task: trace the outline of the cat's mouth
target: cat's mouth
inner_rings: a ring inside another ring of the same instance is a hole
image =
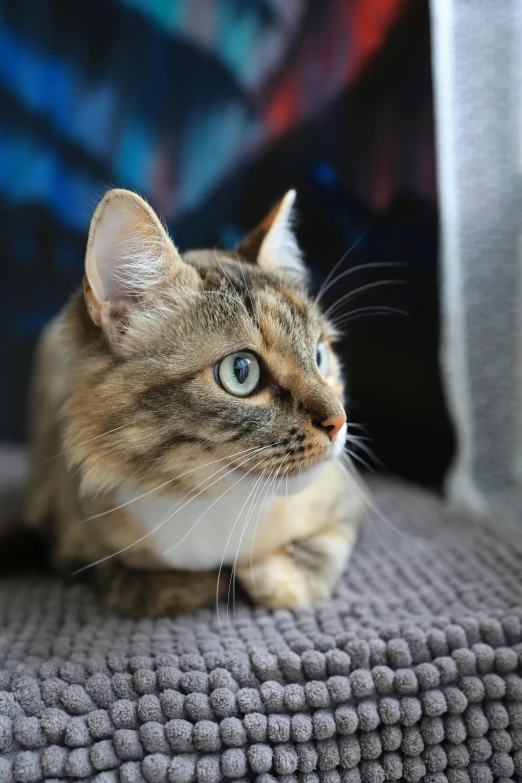
[[[331,460],[340,456],[343,452],[347,437],[347,425],[344,424],[335,440],[319,458],[302,468],[299,464],[285,467],[284,457],[279,468],[272,468],[272,475],[274,475],[274,495],[296,494],[304,490],[318,478],[325,465]],[[245,470],[246,466],[238,469],[244,473],[257,473],[257,471]],[[270,474],[270,467],[266,470]]]

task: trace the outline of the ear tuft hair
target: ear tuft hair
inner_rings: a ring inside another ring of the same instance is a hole
[[[149,205],[141,198],[132,192],[124,190],[112,190],[107,192],[98,205],[91,222],[86,254],[84,288],[87,305],[92,319],[96,325],[102,326],[111,338],[122,331],[121,327],[129,308],[141,304],[176,275],[183,263],[160,220]]]
[[[266,271],[275,276],[288,278],[297,282],[306,282],[307,273],[293,229],[293,224],[295,216],[294,207],[296,196],[296,190],[289,190],[283,198],[255,230],[248,235],[238,248],[238,252],[249,261],[257,264]]]

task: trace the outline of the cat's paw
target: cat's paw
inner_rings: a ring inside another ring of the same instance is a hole
[[[251,564],[246,564],[237,568],[237,576],[243,586],[254,601],[270,608],[294,608],[307,605],[313,605],[320,601],[327,599],[331,593],[331,580],[326,575],[319,572],[313,573],[312,570],[299,564],[297,557],[292,548],[288,547],[267,556]]]

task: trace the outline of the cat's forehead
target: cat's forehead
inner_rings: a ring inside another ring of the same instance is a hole
[[[223,251],[215,249],[190,250],[182,255],[183,260],[196,270],[207,288],[213,287],[217,290],[225,288],[233,283],[242,287],[247,285],[256,290],[271,288],[279,290],[286,288],[281,280],[269,274],[256,265],[244,260],[236,251]]]
[[[270,274],[256,265],[244,260],[234,251],[198,250],[186,252],[183,256],[183,260],[191,265],[198,273],[206,289],[225,291],[229,290],[241,296],[255,295],[270,300],[275,304],[290,306],[301,317],[311,318],[320,317],[320,313],[301,285],[294,284],[292,280]]]
[[[242,315],[245,328],[261,330],[267,343],[272,346],[281,340],[286,341],[290,338],[298,344],[309,339],[316,339],[318,333],[324,331],[326,323],[318,308],[302,287],[284,278],[271,275],[256,265],[243,260],[237,253],[213,250],[189,251],[182,258],[198,271],[204,291],[214,291],[224,295],[225,299],[210,298],[206,299],[208,308],[227,307],[234,316]],[[235,305],[238,299],[242,305],[242,312]]]

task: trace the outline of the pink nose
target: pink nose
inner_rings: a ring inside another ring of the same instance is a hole
[[[346,416],[343,411],[343,414],[334,415],[328,418],[321,422],[321,426],[326,430],[331,442],[333,442],[346,421]]]

